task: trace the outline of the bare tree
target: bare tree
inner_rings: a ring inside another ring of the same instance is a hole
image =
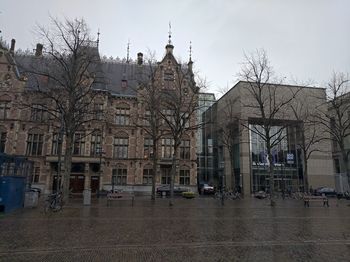
[[[216,123],[216,127],[218,130],[219,135],[218,136],[220,142],[227,150],[229,154],[230,169],[231,177],[231,186],[232,190],[238,190],[238,188],[240,181],[236,181],[234,177],[234,154],[235,146],[238,142],[239,134],[240,131],[239,126],[239,116],[235,109],[235,105],[238,101],[238,99],[229,97],[224,100],[224,104],[223,109],[219,112],[220,116]]]
[[[264,50],[257,50],[256,52],[249,55],[245,55],[245,61],[241,69],[239,76],[241,79],[246,81],[247,91],[253,101],[249,104],[243,104],[244,107],[253,111],[256,117],[255,121],[251,126],[249,122],[242,122],[243,126],[256,134],[264,141],[266,149],[266,156],[268,163],[269,184],[270,194],[270,202],[271,206],[276,205],[272,198],[274,193],[274,167],[272,151],[274,147],[278,145],[283,140],[286,135],[285,129],[288,123],[279,120],[283,118],[286,109],[295,97],[299,89],[291,87],[286,89],[287,92],[282,93],[279,87],[281,82],[277,83],[273,78],[274,73],[271,66],[266,53]]]
[[[350,122],[349,113],[350,111],[349,76],[343,73],[338,73],[334,72],[331,79],[328,84],[326,90],[327,99],[328,103],[327,110],[321,110],[320,107],[316,116],[319,122],[325,129],[327,133],[329,133],[331,139],[337,147],[335,148],[341,156],[341,172],[346,172],[349,186],[350,185],[349,150],[347,147],[347,140],[350,135]]]
[[[160,91],[161,99],[161,109],[160,114],[166,126],[166,131],[172,138],[173,142],[171,175],[170,184],[170,198],[169,205],[173,206],[174,186],[174,181],[177,170],[177,161],[178,151],[183,137],[188,131],[197,129],[198,127],[195,120],[197,110],[199,89],[194,80],[194,76],[192,70],[192,63],[190,60],[189,68],[184,72],[180,66],[176,66],[175,74],[171,76],[171,81],[168,81],[168,87]]]
[[[162,118],[160,114],[161,110],[161,105],[159,102],[161,97],[157,83],[156,72],[159,68],[154,58],[154,54],[150,53],[149,58],[146,63],[146,68],[144,68],[141,75],[138,80],[139,81],[138,98],[141,102],[143,114],[133,123],[138,127],[142,129],[152,140],[152,151],[147,156],[145,155],[146,158],[150,156],[152,160],[153,171],[152,176],[152,190],[151,199],[155,201],[156,193],[156,181],[158,170],[158,147],[160,139],[165,131],[162,128]]]
[[[325,137],[324,130],[316,123],[318,122],[309,107],[310,105],[302,98],[297,100],[298,102],[290,105],[296,121],[295,126],[297,129],[298,138],[296,142],[302,153],[303,161],[303,183],[304,191],[307,192],[309,187],[308,176],[308,161],[313,153],[319,151],[317,144],[322,141]]]
[[[101,77],[98,71],[99,60],[100,61],[96,44],[91,38],[87,24],[83,19],[79,19],[59,21],[59,20],[51,17],[51,26],[47,27],[42,26],[38,26],[37,31],[43,42],[43,45],[38,45],[36,52],[36,59],[32,59],[30,64],[24,62],[21,66],[28,76],[29,80],[32,84],[33,92],[35,96],[43,101],[43,106],[50,116],[51,121],[60,128],[65,137],[64,166],[64,172],[61,184],[65,202],[68,201],[70,176],[75,133],[80,130],[84,129],[84,125],[94,119],[96,114],[96,108],[93,107],[95,100],[99,93],[94,91],[92,86],[98,82]],[[44,52],[41,51],[45,47]]]

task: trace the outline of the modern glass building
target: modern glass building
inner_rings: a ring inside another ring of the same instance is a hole
[[[271,143],[274,144],[272,151],[272,162],[274,166],[274,187],[276,191],[287,190],[303,190],[304,181],[303,174],[303,165],[301,151],[298,147],[301,137],[298,137],[298,125],[285,127],[281,126],[273,126],[271,129],[271,133],[274,138]],[[251,189],[252,193],[263,190],[264,191],[269,189],[269,164],[264,136],[259,135],[264,132],[262,126],[250,124],[249,128],[251,160],[251,182]]]

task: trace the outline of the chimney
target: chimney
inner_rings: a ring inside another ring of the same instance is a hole
[[[39,43],[37,43],[36,47],[35,56],[41,56],[42,55],[43,45]]]
[[[142,65],[143,63],[143,53],[139,52],[137,55],[137,63],[138,65]]]
[[[16,40],[14,39],[12,39],[11,42],[10,52],[13,54],[14,54],[15,44]]]

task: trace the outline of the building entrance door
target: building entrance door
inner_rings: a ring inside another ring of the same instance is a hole
[[[82,193],[84,189],[84,184],[85,176],[82,174],[78,174],[74,175],[71,175],[70,178],[70,189],[72,193]]]
[[[100,177],[98,176],[91,176],[91,181],[90,185],[91,187],[91,191],[92,193],[96,193],[99,189],[99,182],[100,178],[99,180]]]

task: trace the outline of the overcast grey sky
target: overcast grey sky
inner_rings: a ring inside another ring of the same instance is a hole
[[[94,35],[99,27],[101,32],[100,51],[103,55],[125,57],[128,39],[130,39],[130,55],[135,59],[137,52],[147,53],[147,49],[156,51],[159,60],[164,53],[164,47],[167,42],[168,24],[171,20],[174,55],[185,61],[188,59],[189,42],[192,41],[193,53],[196,69],[210,81],[210,91],[231,86],[236,82],[244,52],[248,53],[260,48],[265,49],[277,74],[281,77],[297,79],[302,82],[312,79],[315,85],[323,86],[330,77],[333,70],[337,71],[350,72],[350,0],[175,0],[98,0],[1,0],[0,11],[0,24],[1,36],[9,43],[12,37],[16,39],[16,48],[33,49],[37,40],[33,34],[36,22],[43,25],[48,23],[50,14],[58,17],[85,18]]]

